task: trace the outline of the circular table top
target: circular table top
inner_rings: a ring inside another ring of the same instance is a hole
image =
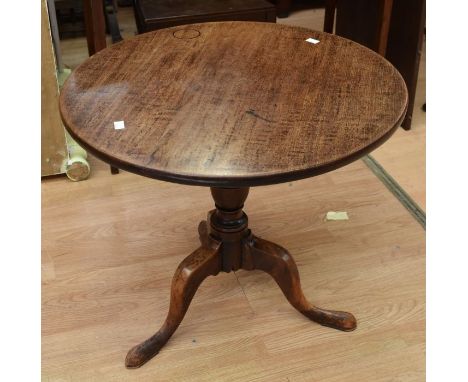
[[[312,176],[340,167],[358,158],[384,142],[400,124],[407,108],[407,90],[402,77],[390,63],[374,52],[352,41],[332,35],[302,28],[269,23],[223,22],[180,26],[143,34],[116,44],[94,55],[73,71],[61,91],[60,108],[63,121],[70,134],[90,152],[114,166],[149,177],[180,183],[219,187],[239,187],[279,183]],[[308,38],[317,39],[318,43],[306,42]]]

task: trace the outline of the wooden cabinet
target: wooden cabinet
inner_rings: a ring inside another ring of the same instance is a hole
[[[90,167],[87,161],[87,154],[66,132],[63,126],[59,110],[59,86],[70,73],[70,69],[63,69],[59,59],[60,54],[59,50],[55,51],[52,41],[58,41],[58,31],[51,28],[51,24],[56,26],[55,20],[54,1],[42,0],[41,19],[41,37],[42,41],[41,48],[42,61],[41,70],[41,177],[65,173],[70,180],[77,181],[86,179],[90,173]],[[50,7],[50,18],[48,3]],[[62,69],[59,71],[57,67]]]
[[[406,83],[409,94],[408,110],[402,125],[406,130],[410,129],[412,120],[420,58],[425,26],[425,0],[393,0],[389,25],[385,56],[401,73]],[[376,37],[380,19],[382,1],[366,0],[336,0],[337,9],[336,18],[336,34],[351,39],[377,51],[377,41]]]
[[[64,164],[68,157],[65,132],[61,120],[59,112],[58,103],[59,90],[58,87],[56,66],[53,48],[49,21],[47,4],[46,0],[42,0],[41,13],[41,76],[41,176],[45,176],[59,174],[65,172]]]

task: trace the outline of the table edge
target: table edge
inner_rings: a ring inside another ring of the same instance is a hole
[[[170,173],[159,170],[145,168],[116,158],[99,151],[89,145],[78,136],[64,123],[65,128],[75,141],[97,158],[113,166],[132,173],[150,178],[179,184],[212,187],[232,188],[262,186],[290,182],[320,175],[334,170],[349,164],[374,150],[388,140],[400,126],[406,114],[408,103],[407,101],[404,111],[394,126],[378,139],[371,144],[347,156],[319,166],[305,169],[289,171],[276,174],[244,176],[222,176],[212,177]]]

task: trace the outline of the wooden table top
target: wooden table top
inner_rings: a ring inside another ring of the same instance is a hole
[[[187,25],[146,33],[114,45],[94,55],[76,69],[67,80],[60,97],[60,109],[66,129],[87,150],[110,164],[144,176],[180,183],[219,187],[239,187],[279,183],[312,176],[343,166],[375,148],[389,138],[403,119],[407,105],[407,91],[403,79],[392,65],[376,53],[356,43],[336,36],[302,28],[268,23],[225,22]],[[114,128],[117,121],[123,121],[124,129]],[[309,37],[320,41],[316,44],[305,42]]]

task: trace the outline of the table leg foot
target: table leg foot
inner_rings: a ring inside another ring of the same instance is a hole
[[[202,244],[203,245],[182,261],[175,273],[172,281],[170,307],[166,320],[160,330],[151,337],[133,348],[129,351],[126,357],[125,364],[127,368],[138,368],[154,357],[167,342],[180,324],[187,311],[191,301],[199,286],[206,277],[218,274],[221,269],[221,255],[219,257],[220,243],[206,235],[206,228],[200,224],[200,233]]]
[[[301,288],[298,270],[294,260],[287,250],[278,245],[252,235],[248,241],[247,246],[250,250],[250,267],[261,270],[271,275],[275,280],[285,296],[294,308],[310,319],[322,325],[345,331],[351,331],[355,329],[357,324],[354,316],[350,313],[340,311],[326,310],[317,307],[309,303],[305,297]]]

